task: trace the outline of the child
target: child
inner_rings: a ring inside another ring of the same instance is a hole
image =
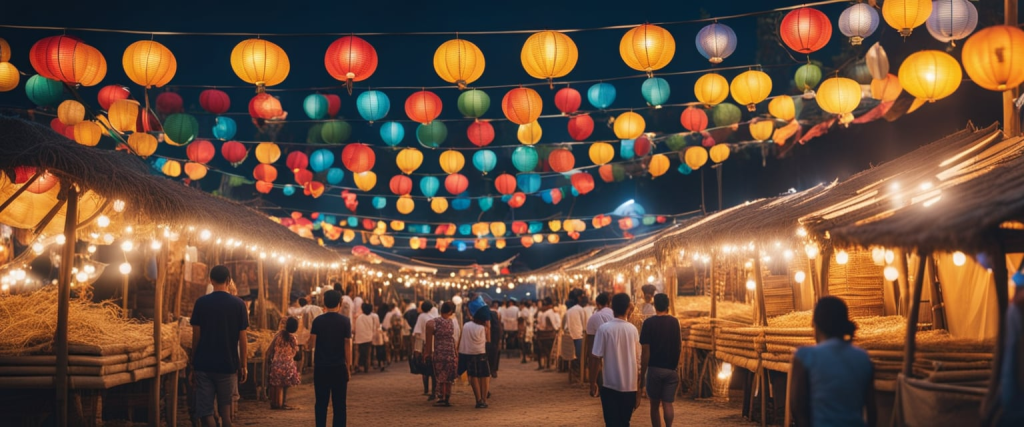
[[[285,391],[288,387],[300,385],[300,377],[294,361],[295,356],[298,350],[298,342],[295,334],[298,329],[298,320],[294,318],[288,318],[284,329],[277,334],[269,347],[267,357],[270,367],[269,380],[271,403],[271,409],[294,409],[285,404]]]

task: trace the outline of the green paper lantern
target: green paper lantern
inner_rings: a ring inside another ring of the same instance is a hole
[[[680,134],[675,134],[668,137],[665,142],[667,147],[672,151],[678,151],[685,147],[687,143],[685,135]]]
[[[739,107],[734,104],[728,102],[724,102],[712,108],[711,115],[715,126],[720,127],[730,126],[739,123],[742,117],[742,113]]]
[[[625,171],[624,167],[618,164],[612,166],[613,181],[620,182],[624,180],[626,175],[625,176]]]
[[[334,120],[322,123],[321,136],[324,142],[328,144],[341,144],[345,142],[350,138],[352,130],[351,125],[344,121],[340,120]]]
[[[27,95],[32,102],[39,106],[50,106],[55,105],[63,100],[63,91],[64,87],[62,83],[58,81],[49,79],[37,74],[32,76],[27,80],[25,88]]]
[[[458,109],[464,116],[474,118],[482,117],[488,111],[490,104],[490,97],[483,91],[474,89],[462,93],[458,99]]]
[[[446,125],[441,120],[435,120],[427,124],[422,124],[417,127],[416,135],[419,143],[425,147],[430,148],[437,148],[444,142],[447,136],[448,132]]]
[[[808,63],[798,68],[794,77],[794,81],[798,90],[801,90],[806,92],[814,89],[820,82],[822,78],[822,72],[819,66],[812,63]]]
[[[648,226],[653,225],[656,221],[656,217],[652,215],[645,215],[642,219],[642,224],[646,226]]]
[[[311,126],[307,134],[306,143],[313,144],[321,144],[325,142],[322,136],[323,123],[316,123]]]
[[[197,137],[199,128],[198,121],[191,115],[179,113],[170,116],[163,122],[163,128],[166,139],[170,139],[169,143],[173,145],[182,146],[186,145]]]

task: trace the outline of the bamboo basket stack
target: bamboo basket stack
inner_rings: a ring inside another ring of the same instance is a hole
[[[829,294],[843,299],[849,307],[849,313],[852,318],[858,318],[872,316],[880,316],[884,314],[882,266],[875,265],[870,252],[866,250],[848,251],[848,262],[844,265],[839,265],[832,257],[829,267]]]
[[[715,354],[718,359],[751,370],[756,370],[763,350],[763,328],[757,327],[720,327],[715,337]]]
[[[683,346],[691,348],[706,350],[712,350],[713,346],[712,331],[710,320],[706,317],[688,322],[684,325],[684,321],[680,320],[681,338]]]
[[[774,275],[764,277],[764,295],[766,315],[770,317],[785,314],[791,312],[795,309],[794,295],[793,286],[788,275]]]

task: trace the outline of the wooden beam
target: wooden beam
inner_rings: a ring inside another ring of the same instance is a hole
[[[64,191],[67,203],[64,234],[65,238],[65,244],[61,249],[61,260],[58,284],[58,299],[57,322],[55,337],[55,346],[57,362],[55,381],[57,417],[57,425],[64,427],[68,426],[68,409],[69,387],[68,364],[68,327],[71,273],[74,263],[75,248],[77,239],[78,193],[77,188],[72,184],[65,184]]]
[[[933,325],[935,329],[949,330],[947,323],[941,284],[939,278],[937,264],[934,256],[928,258],[928,267],[931,272],[932,279],[930,282],[931,287],[932,313]]]
[[[157,277],[155,283],[155,287],[153,307],[153,328],[154,352],[157,356],[157,362],[154,366],[155,372],[151,386],[151,392],[149,404],[149,424],[155,426],[159,425],[160,415],[160,393],[161,387],[160,356],[162,349],[162,342],[161,338],[163,318],[163,302],[167,278],[168,260],[168,242],[166,242],[157,253]]]
[[[831,260],[834,250],[834,249],[830,242],[819,252],[819,257],[821,257],[821,262],[820,277],[818,285],[819,285],[817,296],[818,299],[829,295],[829,277]]]
[[[266,306],[266,293],[264,266],[264,260],[262,256],[257,259],[258,294],[257,303],[257,327],[264,330],[267,329]]]
[[[909,314],[907,318],[907,326],[905,340],[905,349],[903,370],[902,373],[905,378],[911,378],[916,348],[916,336],[924,278],[924,273],[926,262],[922,262],[931,254],[927,251],[919,249],[917,253],[919,260],[913,281],[912,299]]]
[[[766,303],[765,305],[763,274],[761,263],[760,251],[755,257],[753,267],[754,265],[755,292],[755,296],[759,310],[758,318],[755,321],[758,326],[767,326]]]
[[[38,171],[31,177],[6,200],[0,205],[0,212],[2,212],[8,207],[36,181],[40,177],[42,173]]]

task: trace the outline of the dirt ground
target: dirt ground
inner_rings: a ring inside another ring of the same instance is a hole
[[[349,384],[348,401],[348,426],[411,424],[426,426],[483,425],[494,426],[515,426],[532,425],[555,426],[595,426],[603,424],[600,402],[598,398],[591,398],[585,386],[568,384],[566,374],[549,371],[535,371],[536,363],[521,364],[518,358],[502,357],[498,378],[490,383],[492,395],[487,409],[475,409],[473,393],[467,382],[457,382],[453,388],[452,407],[433,407],[422,394],[422,386],[418,376],[409,374],[406,362],[400,362],[382,372],[355,375]],[[311,374],[303,376],[303,384],[290,390],[287,404],[298,408],[294,410],[269,410],[269,402],[241,401],[236,425],[289,427],[294,426],[310,426],[314,424],[314,397]],[[688,398],[677,398],[675,402],[675,425],[725,426],[754,425],[741,417],[739,403],[720,401],[694,401]],[[634,413],[632,421],[635,426],[650,426],[649,407],[646,399]]]

